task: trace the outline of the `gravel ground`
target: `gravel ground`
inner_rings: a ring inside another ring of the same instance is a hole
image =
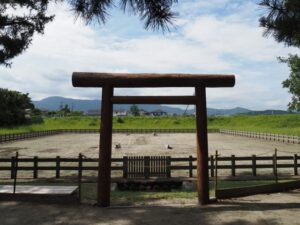
[[[228,200],[200,207],[196,205],[196,199],[164,199],[152,202],[148,201],[148,205],[132,207],[97,208],[89,205],[71,206],[39,204],[35,203],[5,202],[0,202],[0,215],[1,225],[21,225],[25,224],[48,225],[64,225],[68,224],[85,225],[91,225],[95,224],[100,225],[147,225],[151,224],[160,225],[172,224],[177,225],[194,225],[198,224],[205,225],[216,225],[220,224],[227,225],[255,225],[259,224],[272,225],[295,225],[300,224],[300,189],[292,192],[271,194],[267,195],[258,195],[235,199]]]

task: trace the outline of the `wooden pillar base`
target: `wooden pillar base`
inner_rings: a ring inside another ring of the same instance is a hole
[[[97,205],[103,207],[110,206],[110,198],[111,168],[111,157],[112,135],[112,125],[113,105],[111,101],[113,94],[113,87],[109,86],[104,86],[102,89],[102,97],[101,116],[100,139],[99,157],[98,184],[98,188]]]
[[[195,94],[198,101],[196,104],[196,113],[197,143],[197,180],[198,200],[200,205],[209,204],[209,185],[208,162],[208,148],[207,127],[206,94],[205,87],[200,86],[195,88]]]

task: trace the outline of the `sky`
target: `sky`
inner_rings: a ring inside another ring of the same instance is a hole
[[[117,8],[111,8],[108,20],[105,25],[93,24],[88,25],[79,19],[76,20],[67,3],[59,3],[50,5],[48,14],[55,14],[55,20],[47,25],[43,35],[34,35],[32,43],[25,53],[13,59],[11,69],[0,65],[0,87],[28,93],[33,100],[38,100],[51,96],[58,96],[82,99],[101,99],[101,88],[73,88],[71,80],[72,72],[90,72],[163,73],[228,74],[236,74],[236,85],[232,88],[215,88],[207,89],[207,105],[211,108],[226,108],[243,107],[254,110],[277,109],[287,110],[287,105],[291,97],[287,89],[283,89],[281,83],[288,78],[289,72],[287,65],[278,61],[277,56],[287,57],[289,53],[299,54],[299,49],[286,47],[282,44],[277,43],[272,37],[263,37],[263,28],[259,27],[259,18],[267,13],[265,9],[257,5],[257,0],[180,0],[172,9],[180,14],[174,22],[175,26],[167,33],[148,31],[144,29],[144,24],[136,16],[124,13]],[[146,89],[128,88],[115,90],[115,95],[193,95],[193,88],[172,88]]]

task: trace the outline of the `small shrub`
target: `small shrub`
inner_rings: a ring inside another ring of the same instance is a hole
[[[92,121],[87,125],[90,126],[96,126],[98,124],[94,121]]]
[[[42,117],[43,116],[34,116],[30,118],[29,123],[32,124],[39,124],[44,123],[44,121]]]
[[[117,123],[124,123],[125,122],[122,118],[118,117],[117,119]]]

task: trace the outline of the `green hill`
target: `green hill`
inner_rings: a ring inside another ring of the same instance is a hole
[[[300,136],[300,114],[292,114],[290,115],[261,115],[257,116],[239,115],[223,117],[208,117],[208,128],[213,129],[220,129],[218,128],[252,131],[272,133],[281,134],[296,135]],[[195,129],[195,118],[191,116],[185,117],[179,117],[175,116],[173,117],[124,117],[114,118],[113,123],[113,128],[116,129]],[[4,127],[0,128],[0,134],[9,133],[24,132],[41,130],[60,129],[98,129],[100,125],[100,119],[96,117],[74,117],[72,118],[45,118],[45,122],[41,124],[27,126],[13,127]]]
[[[296,135],[300,136],[300,114],[289,114],[287,115],[262,115],[254,116],[242,115],[238,115],[227,117],[208,117],[208,123],[210,128],[218,128],[240,130],[251,131],[281,134]]]

